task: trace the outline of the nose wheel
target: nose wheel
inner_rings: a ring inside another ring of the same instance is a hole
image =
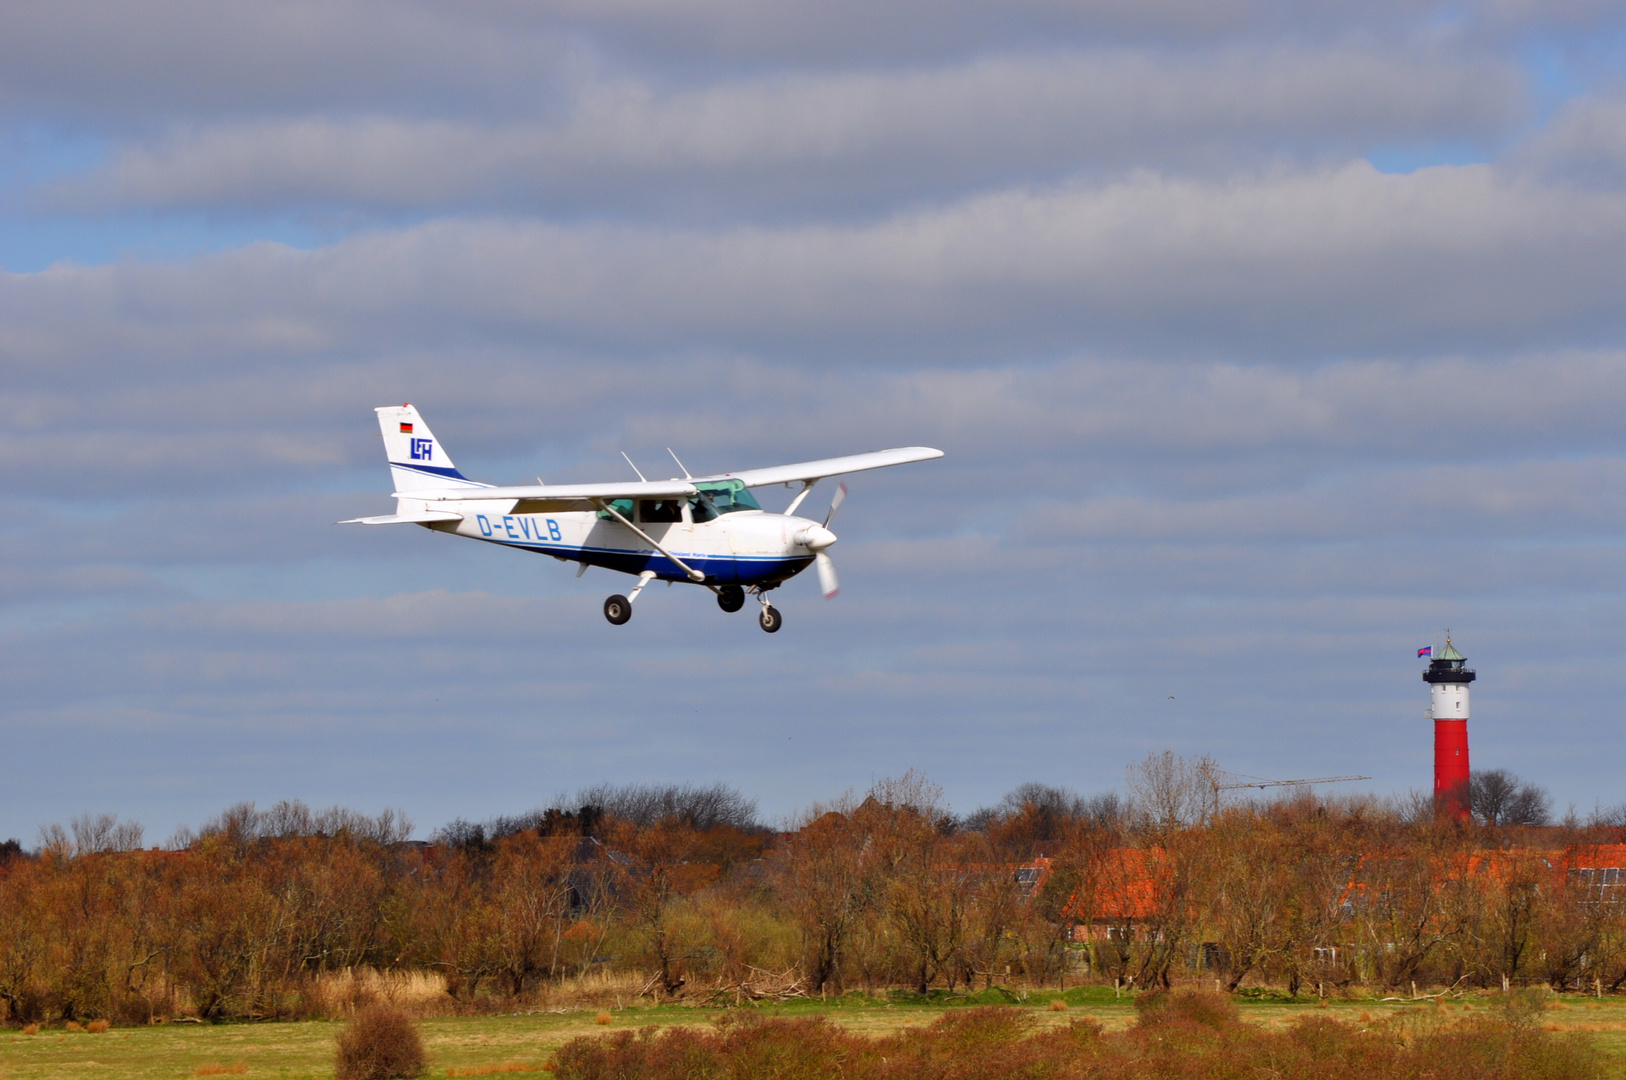
[[[782,616],[778,609],[771,606],[764,600],[759,619],[759,623],[764,631],[770,633],[776,633],[782,626]]]

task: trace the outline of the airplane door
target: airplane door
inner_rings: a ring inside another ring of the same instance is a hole
[[[692,548],[693,530],[681,501],[676,499],[640,500],[638,504],[639,523],[645,532],[667,550],[681,559]],[[662,556],[656,554],[650,561],[649,566],[666,576],[680,573]]]

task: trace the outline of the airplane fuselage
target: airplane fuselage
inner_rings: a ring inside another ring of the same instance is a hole
[[[619,521],[598,512],[511,513],[514,500],[464,503],[457,506],[463,520],[434,523],[431,529],[635,575],[650,572],[659,580],[687,581],[691,578],[676,564]],[[816,553],[797,542],[797,535],[820,524],[810,519],[755,510],[735,511],[708,521],[694,522],[685,506],[680,520],[665,522],[628,517],[670,554],[705,575],[706,585],[776,585],[812,565]]]

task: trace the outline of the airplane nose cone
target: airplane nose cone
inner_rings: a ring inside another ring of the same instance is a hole
[[[801,545],[814,552],[819,552],[832,545],[837,541],[836,535],[831,531],[821,526],[815,525],[802,531],[798,538]]]

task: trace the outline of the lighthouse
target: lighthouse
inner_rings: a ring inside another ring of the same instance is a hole
[[[1463,820],[1469,816],[1469,785],[1470,773],[1467,725],[1469,714],[1469,685],[1476,677],[1476,672],[1466,667],[1466,658],[1453,647],[1448,631],[1445,646],[1431,661],[1421,678],[1431,687],[1431,705],[1427,715],[1434,720],[1434,798],[1438,812]]]

